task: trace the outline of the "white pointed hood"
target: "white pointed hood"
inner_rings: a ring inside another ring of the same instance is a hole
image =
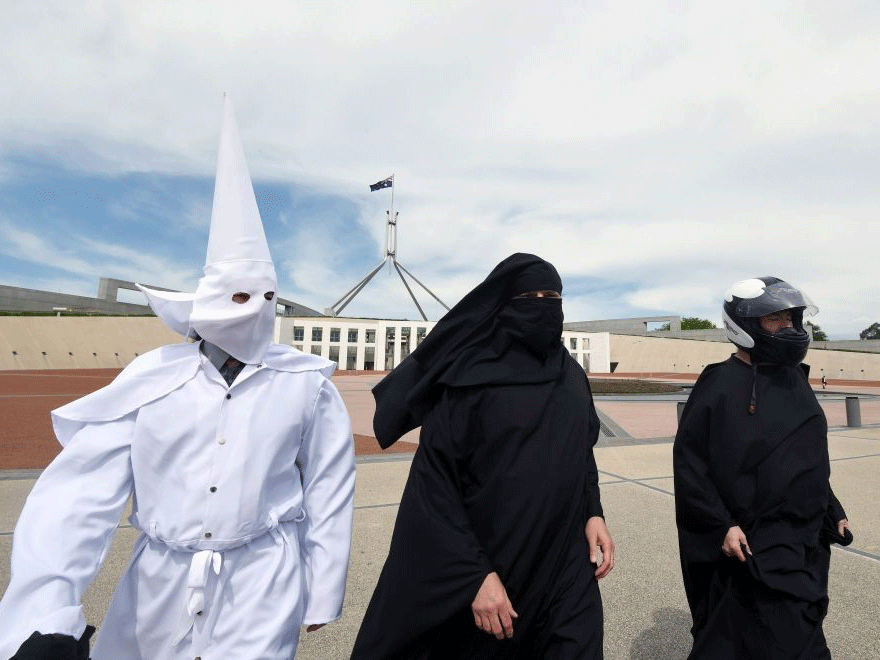
[[[253,364],[261,362],[273,336],[276,303],[275,294],[277,279],[260,217],[229,97],[225,96],[224,110],[207,253],[204,273],[194,294],[163,292],[138,285],[156,314],[176,332],[187,335],[191,329],[242,362]],[[235,293],[249,294],[247,302],[240,304],[231,300]]]

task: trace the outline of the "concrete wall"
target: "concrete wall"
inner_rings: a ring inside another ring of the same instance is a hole
[[[610,338],[611,348],[611,363],[617,362],[615,372],[656,372],[699,373],[705,365],[726,359],[733,351],[733,344],[719,342],[611,334]]]
[[[813,342],[811,348],[816,349],[822,349],[846,351],[851,351],[871,353],[880,353],[880,340],[829,340],[831,341]]]
[[[830,340],[812,342],[811,349],[820,350],[830,350],[851,351],[869,353],[880,353],[880,340]],[[666,331],[656,331],[649,334],[649,336],[706,341],[723,342],[728,341],[726,331],[722,328],[717,329]],[[634,334],[627,332],[621,332],[617,334]]]
[[[127,303],[118,301],[118,293],[120,289],[134,291],[142,296],[134,282],[112,278],[100,277],[96,298],[0,285],[0,310],[16,312],[54,312],[58,307],[74,312],[107,315],[153,315],[152,309],[146,304]],[[277,297],[277,313],[287,316],[324,316],[319,312],[290,300]],[[174,290],[147,284],[151,288],[161,291],[174,291]]]
[[[55,308],[65,308],[73,312],[86,313],[132,315],[152,315],[152,310],[146,305],[123,303],[112,300],[65,294],[0,285],[0,310],[9,311],[44,312],[53,312]]]
[[[154,317],[0,317],[0,370],[28,369],[99,368],[123,367],[138,355],[165,344],[181,342],[182,338]],[[576,332],[567,329],[563,333],[563,341],[574,357],[592,373],[609,371],[609,362],[617,362],[616,372],[664,372],[699,373],[706,364],[726,359],[734,351],[731,343],[655,337]],[[299,318],[279,317],[276,322],[276,342],[300,346],[306,352],[314,351],[328,358],[333,347],[338,348],[340,367],[347,368],[348,346],[356,347],[356,369],[362,369],[367,346],[375,346],[374,369],[397,365],[415,346],[419,327],[430,333],[434,322],[357,319]],[[836,350],[810,349],[806,360],[813,368],[812,374],[818,378],[823,372],[830,378],[880,380],[880,353],[862,353]],[[293,341],[294,326],[304,327],[304,341]],[[311,342],[312,327],[322,327],[322,341]],[[386,331],[394,329],[394,337],[386,359]],[[348,344],[348,329],[357,329],[357,342]],[[339,342],[330,342],[332,328],[340,329]],[[367,344],[367,329],[375,331],[375,344]],[[408,347],[402,340],[404,327],[409,329]],[[878,342],[856,341],[857,346],[874,346]]]
[[[589,332],[608,332],[616,334],[643,335],[648,333],[647,323],[668,323],[671,331],[681,331],[681,316],[657,316],[655,317],[645,317],[589,321],[570,322],[563,325],[566,330]]]
[[[829,379],[874,380],[880,380],[880,353],[863,353],[835,350],[815,350],[811,349],[806,356],[805,362],[811,366],[811,377],[819,377],[824,373]]]
[[[650,334],[658,337],[669,338],[685,339],[703,341],[709,341],[722,342],[727,341],[726,331],[723,328],[717,329],[693,330],[685,330],[657,331]]]
[[[665,338],[611,335],[611,362],[618,362],[615,372],[659,372],[698,373],[708,364],[725,360],[736,350],[732,343]],[[831,379],[880,380],[880,354],[818,349],[811,348],[804,361],[811,366],[811,376],[817,378],[824,374]]]
[[[0,370],[87,368],[112,368],[125,366],[137,356],[164,344],[181,342],[184,338],[168,329],[157,317],[0,317]]]

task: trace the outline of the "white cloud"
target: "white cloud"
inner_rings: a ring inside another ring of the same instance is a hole
[[[648,2],[581,3],[482,2],[418,3],[400,1],[255,2],[240,4],[46,0],[7,7],[0,29],[0,86],[12,92],[0,109],[0,182],[17,176],[16,158],[46,159],[76,171],[109,173],[142,172],[209,177],[213,174],[222,89],[232,92],[252,173],[257,179],[292,182],[300,189],[347,197],[361,209],[357,228],[375,239],[358,247],[379,261],[387,190],[370,196],[365,186],[395,171],[401,261],[444,299],[455,300],[512,250],[533,251],[553,261],[580,293],[566,299],[566,313],[623,316],[669,305],[667,310],[716,318],[719,296],[736,279],[770,273],[794,280],[810,293],[823,311],[817,320],[830,335],[857,335],[860,317],[880,317],[880,292],[873,286],[880,205],[880,94],[872,66],[880,59],[880,9],[869,3],[769,2],[716,3]],[[295,231],[285,262],[293,289],[309,306],[326,307],[366,272],[351,265],[345,235]],[[407,309],[411,304],[400,282],[382,275],[364,291],[364,310]],[[139,272],[163,274],[161,257],[109,256]],[[202,228],[207,218],[204,202],[193,201],[180,222]],[[78,245],[61,251],[71,273],[79,273],[83,264]],[[114,207],[120,217],[139,217],[131,199]],[[127,246],[134,251],[162,254],[161,247]],[[186,269],[171,266],[168,277],[185,279]]]
[[[59,286],[58,291],[68,293],[79,293],[85,281],[93,281],[92,289],[96,288],[97,279],[101,276],[119,277],[152,284],[161,282],[163,286],[188,290],[194,288],[200,274],[189,265],[177,263],[144,250],[104,241],[73,233],[47,232],[48,236],[22,229],[8,219],[0,217],[0,229],[5,239],[0,245],[0,254],[10,258],[48,268],[68,274],[71,284]],[[31,288],[40,288],[33,284],[29,284],[14,275],[6,274],[4,283]],[[44,281],[61,282],[65,281],[61,275],[45,277]]]

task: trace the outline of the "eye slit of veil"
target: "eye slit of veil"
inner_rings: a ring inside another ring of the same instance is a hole
[[[250,294],[243,292],[237,292],[232,295],[232,301],[238,304],[245,304],[250,298]]]
[[[562,297],[559,292],[550,290],[539,290],[537,291],[531,291],[522,293],[514,296],[515,299],[530,298],[548,298],[559,299]]]
[[[270,301],[274,298],[275,292],[273,291],[269,291],[264,294],[264,298],[268,301]]]

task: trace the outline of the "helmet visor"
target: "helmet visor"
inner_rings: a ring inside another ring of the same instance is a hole
[[[743,298],[737,302],[736,310],[739,315],[746,318],[755,318],[789,309],[804,308],[803,314],[804,318],[814,315],[818,312],[818,308],[808,296],[792,285],[782,280],[765,286],[763,292],[754,297]]]

